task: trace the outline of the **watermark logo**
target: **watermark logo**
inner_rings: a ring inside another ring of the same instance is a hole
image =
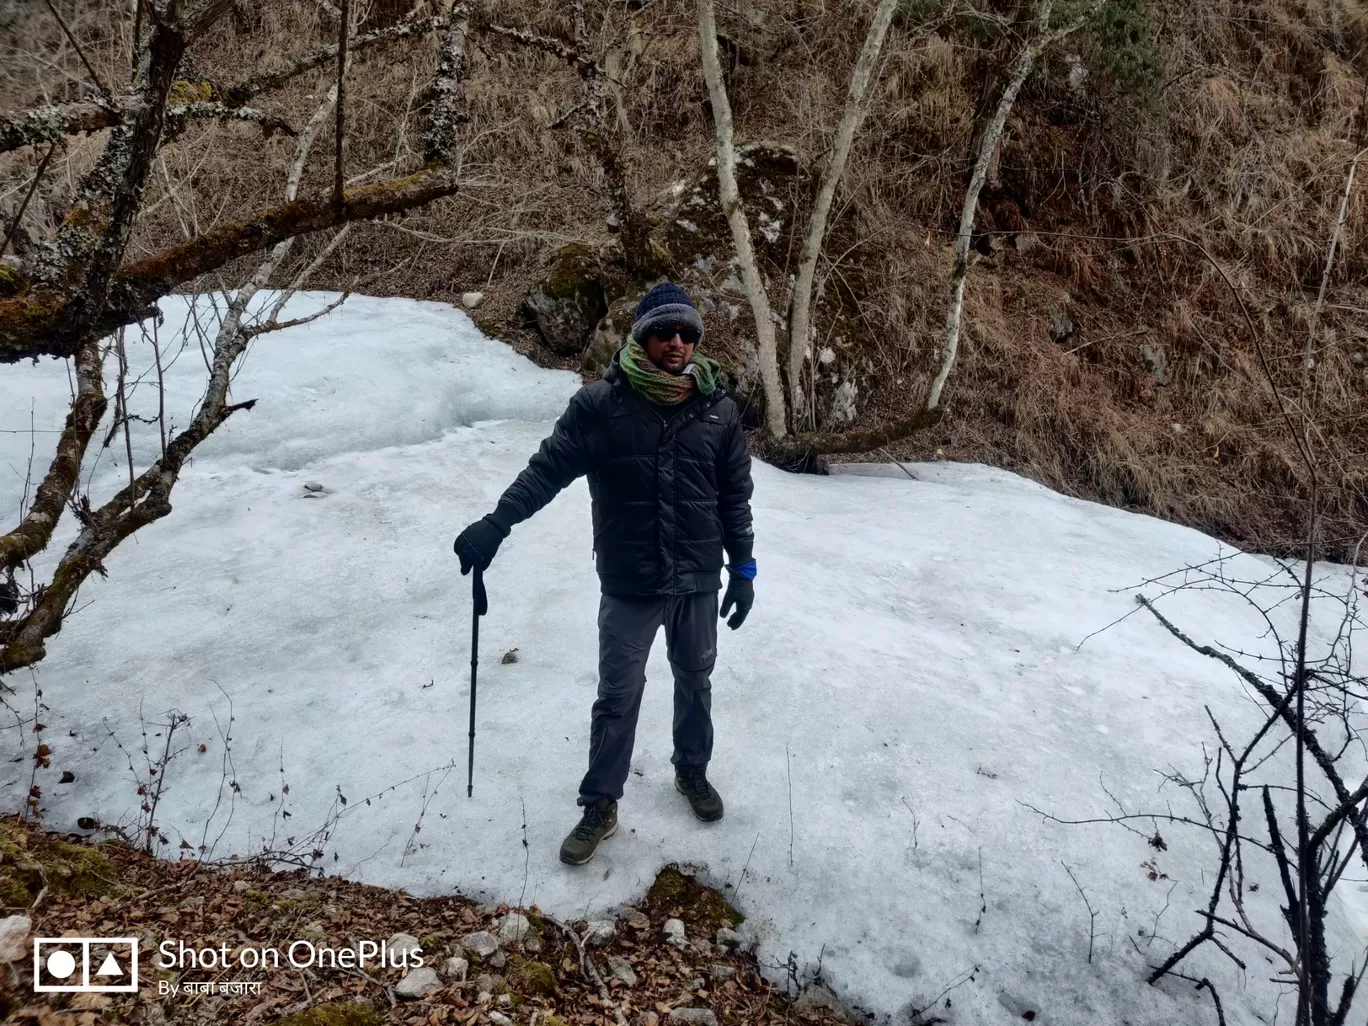
[[[138,938],[63,937],[59,938],[41,938],[34,939],[33,988],[40,993],[136,993],[138,989]]]

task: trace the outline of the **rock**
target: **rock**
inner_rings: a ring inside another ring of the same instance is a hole
[[[636,986],[638,979],[630,963],[624,958],[620,956],[608,956],[608,962],[612,975],[630,987]]]
[[[687,944],[685,927],[682,921],[676,918],[666,920],[662,932],[666,942],[678,948],[684,948]]]
[[[670,1011],[669,1019],[690,1024],[690,1026],[718,1026],[718,1021],[716,1015],[711,1009],[703,1008],[675,1008]]]
[[[616,935],[616,928],[613,920],[592,920],[587,923],[587,930],[585,940],[590,946],[603,947],[612,942]]]
[[[781,265],[795,229],[791,196],[800,197],[800,207],[812,198],[817,183],[798,162],[796,150],[785,144],[757,140],[736,147],[736,177],[738,190],[747,212],[755,249],[761,258]],[[729,257],[733,251],[729,224],[720,204],[715,158],[693,180],[664,198],[649,215],[659,226],[653,233],[653,240],[673,264],[679,267],[693,266],[700,260]]]
[[[739,933],[725,927],[717,929],[716,936],[716,942],[718,947],[723,950],[728,952],[737,950],[742,945],[742,939]]]
[[[496,979],[490,974],[482,972],[475,982],[477,993],[491,993],[494,989],[496,985]]]
[[[512,1020],[507,1016],[497,1011],[488,1012],[490,1021],[497,1026],[512,1026]]]
[[[634,291],[613,301],[597,324],[592,338],[584,353],[580,368],[584,372],[601,376],[607,369],[614,355],[626,342],[635,318],[636,307],[643,293]]]
[[[396,933],[390,937],[386,943],[388,949],[391,953],[400,952],[404,954],[404,963],[411,956],[421,952],[421,942],[415,937],[405,933]]]
[[[501,659],[501,664],[505,665],[516,664],[518,661],[518,649],[516,647],[507,651]],[[525,917],[523,922],[526,922]],[[522,939],[520,938],[512,938],[515,939]],[[501,934],[502,936],[502,927]]]
[[[237,880],[233,882],[232,888],[235,893],[241,894],[251,889],[251,885],[249,881],[245,880]]]
[[[191,909],[205,906],[205,897],[202,895],[194,895],[183,900],[179,903],[179,907],[186,909]],[[284,895],[288,897],[288,892]]]
[[[644,929],[649,928],[650,920],[645,914],[630,906],[623,905],[618,908],[618,916],[632,927],[636,929]]]
[[[842,1013],[842,1006],[834,994],[822,984],[814,983],[803,990],[794,1003],[794,1010],[800,1014],[828,1012],[838,1015]]]
[[[488,1005],[492,1000],[492,993],[488,991],[482,990],[477,994],[477,1004],[481,1006]]]
[[[1076,329],[1074,323],[1067,313],[1056,313],[1049,315],[1047,321],[1047,332],[1052,340],[1057,344],[1063,344],[1073,337]]]
[[[559,356],[577,356],[585,350],[598,323],[609,310],[597,258],[585,245],[571,242],[558,251],[544,280],[523,302],[520,311],[523,326],[535,330],[546,347]]]
[[[709,974],[715,980],[721,982],[735,977],[736,971],[734,967],[723,964],[713,964],[709,966]]]
[[[441,975],[448,980],[455,981],[465,981],[469,967],[469,962],[464,958],[454,956],[446,959],[442,964]]]
[[[324,487],[321,483],[314,481],[309,481],[304,484],[305,490],[312,493],[318,493],[324,491]]]
[[[479,958],[488,958],[497,952],[499,948],[499,941],[487,931],[479,931],[469,934],[461,940],[461,948]]]
[[[429,967],[423,967],[410,971],[394,989],[395,995],[404,1000],[413,1000],[421,997],[430,992],[441,988],[442,984],[436,971]]]
[[[538,953],[542,951],[543,946],[541,940],[535,935],[530,935],[524,940],[523,945],[524,949],[530,953]]]
[[[513,1002],[510,994],[505,993],[499,995],[497,999],[497,1003],[500,1007],[505,1008],[511,1007]]]
[[[12,963],[22,959],[30,952],[28,937],[32,927],[31,919],[23,915],[13,915],[0,920],[0,963]]]
[[[484,293],[478,291],[464,292],[461,297],[463,306],[469,310],[478,309],[484,302],[486,297]]]
[[[303,901],[307,899],[307,894],[304,890],[297,888],[290,888],[282,892],[282,897],[289,900],[298,901]],[[203,902],[202,896],[200,901]]]
[[[504,916],[500,921],[498,929],[498,940],[502,942],[521,941],[525,938],[530,930],[530,922],[524,915],[517,913],[511,913]],[[505,655],[503,663],[513,663],[517,662],[516,648]]]
[[[494,968],[499,969],[503,969],[507,963],[507,957],[502,950],[497,950],[488,959],[490,965]]]
[[[1146,343],[1141,346],[1139,351],[1141,360],[1146,369],[1153,375],[1157,384],[1165,385],[1172,380],[1166,352],[1163,346],[1156,343]]]

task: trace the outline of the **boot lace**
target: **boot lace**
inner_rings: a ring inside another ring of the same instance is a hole
[[[599,808],[596,803],[585,807],[584,813],[579,823],[572,832],[575,837],[580,840],[590,840],[596,830],[607,823],[610,815],[609,810]]]
[[[690,770],[679,773],[679,778],[682,784],[692,797],[705,801],[711,799],[715,793],[708,781],[703,770]]]

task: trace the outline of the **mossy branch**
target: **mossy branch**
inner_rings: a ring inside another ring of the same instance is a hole
[[[287,203],[249,219],[221,227],[199,238],[123,267],[110,285],[108,303],[93,327],[102,334],[144,318],[155,301],[185,283],[245,255],[293,237],[310,234],[344,223],[410,210],[457,192],[460,183],[444,171],[431,171],[348,191],[341,207],[333,203],[331,196]],[[59,289],[47,289],[0,302],[0,364],[41,356],[65,357],[74,354],[78,341],[62,330],[69,306]]]

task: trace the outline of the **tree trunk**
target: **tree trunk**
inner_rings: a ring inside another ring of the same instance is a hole
[[[932,383],[926,402],[927,410],[938,409],[944,387],[956,359],[962,328],[965,288],[970,265],[970,248],[978,201],[991,163],[1018,95],[1040,54],[1050,46],[1080,28],[1101,5],[1104,0],[1095,0],[1084,13],[1064,27],[1051,31],[1048,26],[1054,0],[1042,0],[1037,9],[1037,36],[1019,52],[1012,66],[1009,79],[992,118],[980,139],[975,162],[966,193],[955,248],[955,256],[941,365]]]
[[[697,0],[703,70],[709,93],[715,123],[717,147],[717,169],[721,204],[730,225],[742,277],[755,321],[761,375],[766,405],[766,429],[777,439],[786,434],[785,401],[779,375],[776,334],[768,298],[759,270],[751,240],[749,226],[736,183],[732,115],[722,76],[718,53],[714,0]]]
[[[843,116],[833,139],[831,156],[823,175],[809,223],[806,242],[798,268],[790,308],[790,327],[788,373],[792,412],[795,420],[804,401],[801,377],[804,359],[808,352],[815,272],[822,246],[836,189],[843,175],[854,137],[867,111],[869,87],[891,22],[900,0],[880,0],[859,58],[853,71]]]

